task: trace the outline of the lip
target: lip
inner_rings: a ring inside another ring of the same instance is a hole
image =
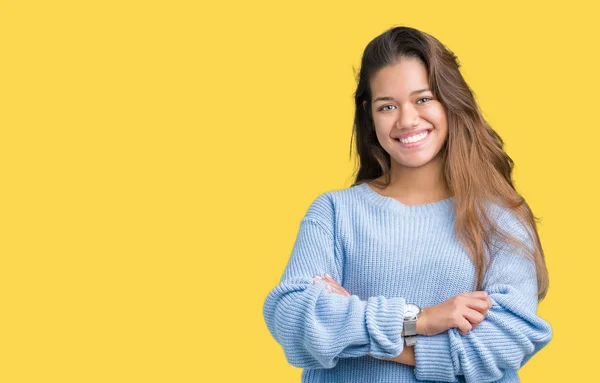
[[[394,137],[394,141],[400,145],[405,148],[412,148],[420,146],[427,142],[429,137],[430,137],[432,129],[424,129],[417,131],[408,133],[400,136]],[[428,133],[426,137],[420,141],[412,143],[409,143],[405,144],[399,141],[400,138],[404,139],[413,136],[418,135],[424,132],[427,131]]]
[[[421,130],[417,130],[411,131],[407,133],[393,137],[395,139],[399,139],[397,138],[404,139],[411,137],[415,135],[421,134],[421,133],[426,131],[430,131],[433,129],[419,129]]]

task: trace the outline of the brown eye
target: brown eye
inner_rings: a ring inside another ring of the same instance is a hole
[[[384,108],[391,107],[396,107],[392,105],[386,105],[382,107],[378,110],[381,111],[386,111],[391,109],[386,109]]]
[[[421,98],[417,100],[417,103],[419,103],[419,101],[424,100],[428,100],[426,101],[432,100],[432,98],[426,97],[422,98]]]

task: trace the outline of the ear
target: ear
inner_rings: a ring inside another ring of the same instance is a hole
[[[367,107],[367,101],[363,101],[362,104],[363,110],[366,111],[367,111],[366,105]]]

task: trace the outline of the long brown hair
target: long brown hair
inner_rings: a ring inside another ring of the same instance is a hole
[[[448,124],[448,138],[440,152],[443,161],[444,179],[455,198],[456,210],[455,232],[471,255],[476,271],[476,287],[481,290],[486,271],[492,260],[485,256],[486,249],[491,254],[493,237],[498,234],[503,242],[525,248],[525,244],[498,227],[487,212],[486,203],[490,201],[511,210],[528,230],[533,247],[526,250],[535,263],[538,283],[538,299],[542,300],[547,293],[549,281],[543,252],[536,225],[539,218],[535,217],[525,200],[515,189],[512,178],[514,163],[503,149],[505,143],[484,119],[472,92],[459,70],[460,64],[455,54],[432,36],[416,29],[404,26],[397,26],[391,28],[371,41],[364,50],[355,95],[355,116],[351,141],[351,156],[355,137],[359,164],[353,186],[383,176],[387,187],[390,182],[391,156],[381,147],[376,136],[372,118],[370,80],[377,71],[405,57],[418,58],[426,68],[431,91],[445,108]]]

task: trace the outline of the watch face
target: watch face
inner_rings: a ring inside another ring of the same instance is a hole
[[[407,317],[414,317],[416,316],[420,313],[420,309],[417,305],[413,304],[406,304],[405,307],[405,312],[404,316]]]

